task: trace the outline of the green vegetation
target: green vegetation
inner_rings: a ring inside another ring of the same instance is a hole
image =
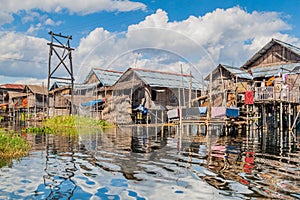
[[[69,116],[60,116],[49,118],[43,123],[46,126],[54,128],[63,127],[68,127],[72,128],[79,127],[103,127],[101,128],[108,127],[112,127],[113,125],[105,121],[101,120],[97,120],[92,118],[84,117],[76,115],[75,116],[71,115]]]
[[[1,129],[0,132],[0,157],[1,159],[14,158],[18,158],[23,156],[27,154],[30,149],[30,144],[24,139],[17,134],[16,135],[13,131],[9,132],[6,131]]]
[[[37,134],[44,133],[49,134],[53,132],[51,128],[47,127],[29,127],[24,129],[21,131],[28,133],[32,133]]]
[[[72,133],[77,133],[77,129],[80,128],[80,129],[85,128],[107,128],[115,126],[103,120],[98,120],[91,118],[74,115],[76,116],[70,116],[60,116],[52,117],[47,119],[43,122],[42,127],[33,127],[27,128],[23,131],[25,131],[29,133],[44,133],[48,134],[53,133],[67,133],[65,132]]]
[[[113,125],[105,121],[92,119],[91,118],[76,116],[59,116],[53,117],[48,119],[44,121],[41,127],[30,127],[22,130],[23,132],[37,134],[54,134],[58,133],[63,135],[67,135],[76,136],[80,132],[90,132],[92,127],[95,129],[100,128],[104,128],[113,127]],[[15,158],[19,158],[27,154],[30,149],[30,145],[27,140],[23,138],[18,134],[13,131],[9,131],[4,129],[0,129],[0,167],[11,160]]]

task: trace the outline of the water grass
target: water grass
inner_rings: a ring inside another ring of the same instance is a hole
[[[79,116],[77,115],[71,115],[69,116],[58,116],[52,117],[47,119],[43,122],[41,127],[31,127],[24,129],[25,132],[30,133],[36,133],[34,134],[43,133],[49,134],[52,133],[65,133],[67,132],[76,134],[78,129],[87,128],[100,128],[104,129],[112,127],[114,127],[114,125],[106,121],[102,120],[97,120],[92,118]]]
[[[71,115],[69,116],[58,116],[46,119],[43,124],[44,126],[53,127],[74,127],[72,128],[81,127],[100,127],[102,128],[107,127],[111,127],[114,125],[110,123],[103,120],[97,120],[92,118],[79,116],[77,115]]]
[[[23,155],[27,155],[31,147],[29,143],[23,138],[17,134],[13,133],[14,132],[9,132],[2,130],[0,132],[0,158],[2,159],[15,158],[19,158],[25,156]]]

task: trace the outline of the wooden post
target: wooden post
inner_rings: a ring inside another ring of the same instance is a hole
[[[288,128],[290,131],[291,127],[291,104],[289,101],[288,108]]]
[[[190,76],[189,91],[189,96],[188,107],[191,108],[192,106],[192,73],[190,70]]]
[[[224,82],[223,77],[222,71],[222,67],[220,65],[220,70],[221,80],[223,88],[224,96],[222,104],[222,106],[226,106],[226,100],[227,94]]]
[[[280,119],[280,134],[282,134],[283,130],[283,104],[281,100],[280,101],[280,117],[279,115]]]
[[[265,104],[263,104],[262,107],[262,114],[261,112],[262,116],[262,120],[263,132],[266,132],[267,130],[267,122],[266,118],[267,116]]]
[[[246,119],[246,131],[248,135],[249,129],[249,106],[247,103],[246,108],[246,114],[247,112]]]

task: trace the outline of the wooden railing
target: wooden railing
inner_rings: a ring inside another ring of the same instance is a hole
[[[283,88],[279,89],[272,86],[273,87],[256,87],[255,90],[255,94],[254,98],[256,101],[267,100],[275,100],[280,101],[278,100],[298,103],[300,102],[300,92],[299,88],[294,88],[290,90],[289,88]]]

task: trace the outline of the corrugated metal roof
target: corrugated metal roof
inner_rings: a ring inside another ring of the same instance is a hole
[[[2,84],[1,86],[0,84],[0,88],[7,89],[8,89],[23,90],[25,87],[25,85],[19,84]]]
[[[236,67],[225,65],[222,64],[223,67],[228,71],[239,78],[246,79],[250,79],[248,80],[252,79],[251,73],[250,75],[247,71],[246,71]]]
[[[37,94],[41,94],[46,95],[48,92],[46,87],[38,85],[26,85],[26,86],[32,93]],[[25,90],[24,92],[26,93],[26,88],[23,90]]]
[[[96,89],[100,83],[98,81],[97,83],[83,84],[75,84],[74,87],[76,90],[81,90],[92,89]]]
[[[112,70],[106,70],[97,68],[93,68],[92,71],[92,73],[95,73],[97,77],[104,87],[105,86],[110,86],[114,85],[121,76],[122,74],[123,73],[118,71]]]
[[[49,89],[49,91],[54,90],[60,88],[67,88],[71,86],[71,83],[56,81],[55,81]]]
[[[279,76],[280,73],[286,74],[284,73],[291,74],[299,73],[300,63],[292,63],[290,64],[277,65],[269,66],[271,65],[252,68],[251,69],[252,74],[253,78],[266,77]]]
[[[300,55],[300,48],[297,47],[287,43],[281,41],[276,39],[273,39],[268,43],[261,49],[248,60],[241,68],[247,69],[250,65],[256,61],[259,57],[267,51],[276,43],[281,45],[288,49],[296,54]]]
[[[235,76],[241,79],[246,79],[250,80],[253,79],[252,75],[245,70],[232,66],[221,64],[219,64],[212,72],[212,74],[219,73],[221,67],[227,71],[234,76]],[[205,78],[206,81],[209,81],[210,77],[210,72]]]
[[[184,88],[188,89],[190,86],[190,80],[191,76],[190,75],[182,74],[171,73],[158,71],[141,69],[136,68],[132,68],[137,75],[147,84],[151,87],[158,87],[179,88]],[[201,85],[193,76],[192,79],[192,89],[196,89],[199,90],[201,89]]]
[[[300,48],[297,47],[292,45],[276,39],[273,39],[275,42],[285,47],[290,50],[296,54],[300,55]]]
[[[71,84],[72,83],[64,82],[55,82],[58,88],[65,87],[69,87]]]

